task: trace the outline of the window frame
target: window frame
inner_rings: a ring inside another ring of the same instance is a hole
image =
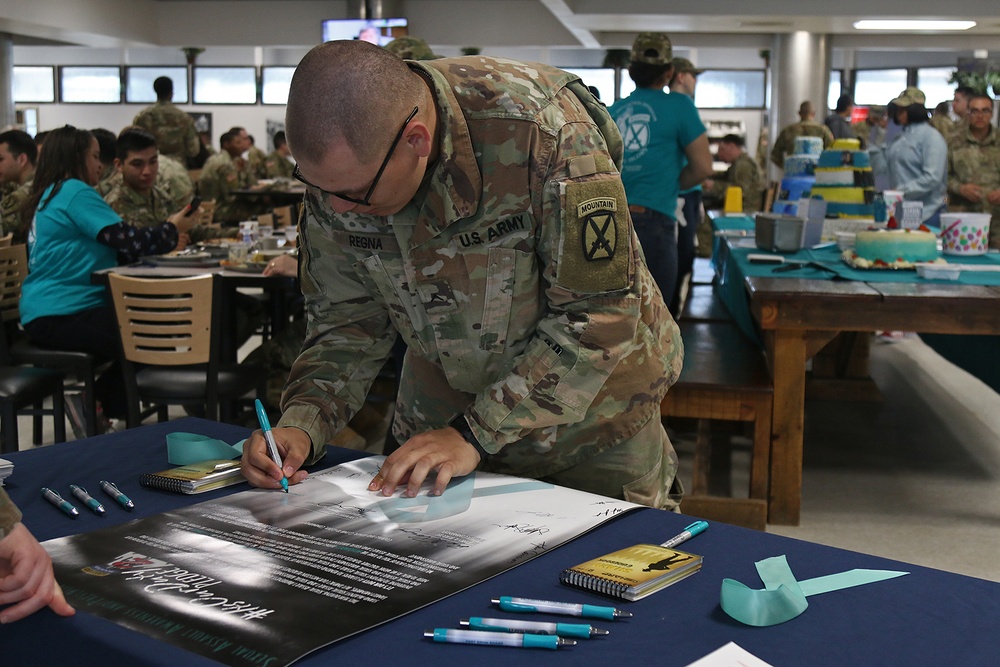
[[[260,71],[258,67],[251,65],[241,65],[197,66],[192,66],[191,83],[191,88],[192,92],[190,104],[195,105],[215,105],[238,106],[255,106],[260,104],[261,92],[261,86]],[[236,101],[232,102],[208,101],[199,101],[196,97],[198,87],[197,82],[199,70],[248,70],[253,72],[254,78],[254,82],[255,98],[253,102]]]
[[[45,100],[33,99],[17,99],[13,93],[13,80],[11,92],[14,104],[55,104],[58,100],[58,82],[56,76],[56,66],[52,65],[33,65],[25,64],[23,65],[15,65],[12,69],[12,76],[16,79],[16,70],[20,68],[43,69],[48,69],[51,86],[52,99]]]
[[[122,104],[124,95],[123,86],[122,65],[81,65],[75,64],[73,65],[61,65],[57,66],[58,71],[57,75],[58,103],[63,104],[101,104],[105,105]],[[118,96],[117,100],[109,101],[92,101],[66,100],[64,92],[64,83],[66,70],[100,69],[117,70],[118,74]]]
[[[192,96],[191,77],[190,68],[185,65],[125,65],[122,81],[123,95],[123,104],[149,105],[156,101],[155,92],[152,100],[133,101],[128,98],[129,80],[130,72],[134,70],[184,70],[184,88],[186,100],[178,100],[176,97],[179,87],[175,80],[174,85],[175,97],[173,101],[176,104],[189,104]]]

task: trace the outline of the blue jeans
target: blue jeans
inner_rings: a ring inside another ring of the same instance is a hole
[[[676,239],[677,221],[672,217],[648,208],[642,213],[631,212],[633,227],[640,242],[647,266],[665,301],[671,298],[676,287],[678,270],[678,251]]]

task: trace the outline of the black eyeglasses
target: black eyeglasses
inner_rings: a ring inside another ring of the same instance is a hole
[[[294,166],[293,177],[297,180],[311,187],[318,189],[325,196],[332,196],[346,201],[365,206],[370,206],[370,198],[375,190],[384,171],[397,145],[401,139],[405,130],[409,123],[415,116],[418,112],[418,107],[415,106],[403,124],[392,143],[364,198],[360,199],[345,194],[327,191],[309,182],[302,176],[298,165]]]

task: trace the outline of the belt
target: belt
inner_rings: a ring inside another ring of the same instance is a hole
[[[652,212],[652,209],[648,209],[647,207],[636,205],[629,205],[628,207],[629,211],[633,213],[644,214],[648,212]]]

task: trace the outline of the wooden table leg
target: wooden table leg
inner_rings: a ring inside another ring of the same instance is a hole
[[[803,448],[806,349],[807,332],[802,331],[775,330],[773,341],[773,377],[774,391],[773,398],[769,517],[769,523],[787,525],[798,525],[800,519]]]

